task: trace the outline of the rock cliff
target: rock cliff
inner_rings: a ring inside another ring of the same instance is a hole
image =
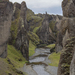
[[[58,44],[59,46],[60,44],[59,48],[60,46],[59,50],[62,50],[60,58],[60,60],[58,68],[58,74],[56,75],[75,75],[75,68],[74,70],[75,66],[73,65],[75,65],[74,61],[75,63],[74,59],[75,59],[74,55],[75,57],[75,51],[74,53],[75,49],[74,51],[75,47],[75,20],[74,16],[75,18],[74,10],[75,12],[75,7],[74,0],[63,0],[62,4],[63,12],[64,17],[63,18],[60,25],[60,30],[58,36],[58,40],[60,36],[61,37]]]
[[[43,18],[42,24],[41,25],[37,31],[37,34],[41,40],[42,45],[43,44],[47,44],[54,43],[56,41],[56,37],[59,30],[59,24],[62,18],[62,16],[56,15],[50,15],[46,13],[47,14],[38,14],[38,17],[39,15],[42,19]]]
[[[28,52],[29,48],[29,44],[28,33],[27,34],[28,30],[28,27],[26,19],[26,13],[27,9],[26,4],[25,2],[20,3],[22,4],[16,3],[13,4],[7,0],[6,2],[6,0],[2,0],[1,2],[0,0],[0,57],[4,57],[3,58],[7,56],[7,43],[10,42],[8,43],[14,46],[15,46],[16,49],[20,50],[24,57],[28,60],[29,60],[29,50]]]
[[[28,33],[28,27],[26,19],[26,15],[27,7],[25,2],[20,3],[22,4],[16,3],[14,3],[13,8],[13,14],[11,28],[11,34],[9,43],[13,45],[19,50],[20,50],[24,57],[28,60],[29,60],[29,41],[27,31]]]
[[[5,0],[1,0],[3,1],[0,1],[0,57],[4,57],[3,58],[7,56],[7,43],[9,38],[10,32],[11,22],[12,16],[13,12],[12,14],[13,8],[13,4]]]

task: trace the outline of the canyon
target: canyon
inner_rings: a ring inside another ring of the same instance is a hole
[[[41,51],[40,47],[41,48],[47,48],[47,46],[51,44],[55,44],[56,45],[52,48],[49,48],[49,51],[59,53],[60,51],[60,59],[58,67],[57,75],[75,75],[75,57],[75,49],[74,51],[75,45],[75,11],[75,1],[73,0],[63,0],[62,3],[63,16],[57,15],[51,15],[46,12],[45,14],[41,14],[41,13],[36,14],[31,10],[29,9],[24,1],[20,4],[15,2],[14,4],[8,0],[1,0],[0,3],[0,65],[4,65],[3,64],[8,66],[6,67],[8,70],[8,67],[12,66],[12,68],[11,73],[2,69],[2,66],[1,66],[0,70],[4,72],[1,72],[1,75],[19,75],[24,75],[23,72],[22,72],[15,68],[15,64],[17,64],[13,62],[17,61],[21,63],[21,61],[25,60],[25,62],[24,64],[29,64],[30,60],[30,57],[33,57],[33,53],[35,56],[36,52],[37,48]],[[9,56],[12,54],[10,53],[14,53],[12,55],[13,57]],[[36,68],[36,65],[32,67]],[[33,48],[34,50],[35,52],[33,52]],[[42,57],[37,56],[40,58]],[[8,63],[4,62],[7,61]],[[14,50],[16,52],[13,52]],[[32,52],[31,54],[29,53]],[[42,51],[41,54],[43,53]],[[12,52],[10,52],[11,50]],[[35,59],[31,59],[33,60]],[[34,58],[36,59],[35,57]],[[49,70],[48,71],[49,73]]]

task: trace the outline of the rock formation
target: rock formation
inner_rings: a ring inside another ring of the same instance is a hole
[[[4,0],[0,1],[0,57],[6,57],[7,55],[7,48],[8,38],[9,40],[9,44],[14,45],[19,51],[20,49],[24,57],[28,60],[29,60],[29,55],[28,57],[29,54],[29,50],[28,52],[29,48],[28,50],[29,46],[29,41],[27,33],[28,31],[28,27],[26,19],[26,13],[27,9],[26,4],[25,2],[20,3],[22,4],[16,3],[13,4],[11,3],[7,0]],[[9,38],[10,35],[10,40]]]
[[[28,52],[29,48],[29,41],[27,31],[28,33],[28,27],[26,19],[26,13],[27,9],[26,4],[25,2],[20,3],[22,4],[16,3],[14,3],[13,8],[14,8],[13,11],[12,23],[11,28],[11,34],[9,43],[14,45],[18,50],[20,50],[24,57],[28,60],[29,60],[29,50]]]
[[[47,43],[49,39],[49,24],[47,14],[46,14],[44,19],[42,23],[42,25],[37,32],[37,33],[39,37],[43,42],[43,43]]]
[[[74,55],[75,56],[74,52],[75,54],[74,50],[75,52],[74,48],[75,50],[75,18],[74,20],[75,15],[74,10],[75,12],[75,7],[74,0],[63,0],[62,4],[63,12],[64,17],[63,18],[61,22],[60,28],[59,37],[61,37],[58,44],[59,44],[61,48],[60,48],[62,51],[60,58],[60,60],[58,68],[58,74],[56,75],[75,75],[75,65],[74,67],[75,63],[73,62],[75,62],[74,58],[75,59]]]
[[[45,18],[44,19],[41,26],[37,31],[37,34],[42,41],[40,42],[43,44],[47,44],[54,43],[56,40],[57,33],[59,30],[59,24],[62,18],[62,16],[56,15],[43,14],[42,16],[42,14],[38,14],[38,16],[43,17],[41,18]]]
[[[0,2],[0,57],[4,57],[3,58],[7,56],[7,44],[10,32],[11,22],[12,16],[13,12],[12,14],[13,8],[13,7],[12,3],[8,2],[8,0],[3,0],[1,1]]]

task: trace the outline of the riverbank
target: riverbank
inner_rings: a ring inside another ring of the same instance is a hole
[[[24,75],[24,73],[16,68],[24,67],[22,66],[27,62],[25,58],[22,56],[21,52],[15,49],[12,45],[8,45],[8,50],[7,54],[8,52],[7,58],[2,59],[4,58],[0,58],[0,75]],[[26,74],[25,73],[25,75],[26,75]]]
[[[29,75],[56,75],[57,73],[57,67],[49,66],[49,62],[50,64],[51,62],[49,59],[50,53],[50,49],[48,48],[36,48],[35,51],[34,55],[33,55],[29,58],[30,60],[29,59],[30,64],[28,65],[25,64],[23,68],[20,69],[24,72],[25,72]]]

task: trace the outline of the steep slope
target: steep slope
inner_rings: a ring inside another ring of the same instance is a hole
[[[63,47],[58,49],[62,50],[61,57],[60,55],[60,60],[58,68],[58,74],[56,75],[75,75],[75,65],[74,67],[75,63],[75,59],[74,61],[75,57],[74,58],[75,53],[74,50],[75,52],[74,48],[75,50],[75,20],[74,16],[75,18],[74,10],[75,12],[75,7],[74,0],[63,0],[62,4],[63,12],[64,17],[63,18],[61,22],[59,35],[61,36],[61,40],[60,39],[58,44]],[[61,45],[60,43],[61,42]]]
[[[23,72],[20,71],[16,68],[22,67],[27,61],[26,60],[22,55],[20,51],[19,52],[13,47],[14,46],[8,45],[7,53],[8,52],[7,58],[4,59],[0,58],[0,75],[23,75]]]
[[[26,4],[25,2],[20,3],[22,4],[16,3],[15,2],[13,6],[14,10],[13,8],[13,14],[11,28],[11,35],[9,40],[9,44],[13,45],[17,48],[16,49],[20,50],[23,56],[28,60],[29,60],[29,50],[28,52],[29,48],[29,44],[28,33],[27,34],[28,30],[28,27],[26,19],[26,13],[27,9]]]
[[[56,15],[50,15],[46,13],[46,14],[41,15],[43,14],[37,14],[42,18],[43,17],[44,18],[41,26],[37,31],[37,34],[42,41],[40,42],[43,44],[47,44],[54,43],[56,41],[56,37],[59,30],[59,23],[61,22],[62,16]]]
[[[12,14],[13,7],[12,3],[9,2],[9,1],[3,0],[5,1],[0,1],[0,57],[4,57],[3,58],[7,56],[7,44],[10,32],[11,22],[12,16],[13,12]]]

